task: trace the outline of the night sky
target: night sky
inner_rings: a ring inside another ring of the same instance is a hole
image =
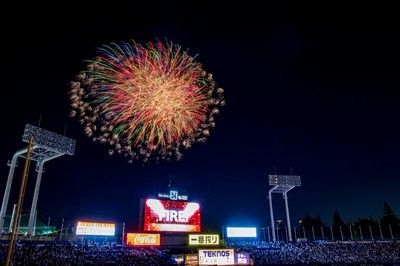
[[[77,140],[75,156],[62,156],[46,163],[38,204],[38,213],[59,227],[62,217],[71,222],[83,218],[125,222],[128,228],[138,229],[139,199],[162,192],[169,192],[169,181],[181,193],[202,204],[202,228],[218,230],[224,225],[263,226],[270,224],[267,194],[269,173],[301,175],[303,185],[289,192],[289,202],[292,224],[296,226],[305,213],[315,216],[320,215],[325,224],[331,224],[333,212],[337,209],[345,221],[381,216],[384,200],[388,202],[396,214],[400,216],[400,127],[399,122],[400,54],[399,19],[393,6],[344,6],[285,4],[276,5],[243,3],[226,5],[205,1],[167,2],[160,4],[152,1],[141,5],[110,4],[91,8],[75,6],[25,6],[23,11],[19,5],[4,10],[11,18],[1,17],[2,50],[1,71],[2,103],[0,107],[2,118],[0,161],[0,194],[2,198],[9,169],[7,163],[16,151],[28,145],[21,140],[25,124],[39,125],[43,128]],[[91,141],[85,134],[77,120],[69,117],[68,83],[84,68],[84,60],[91,59],[100,45],[132,39],[141,43],[165,38],[180,45],[199,61],[225,91],[226,104],[216,121],[216,126],[205,144],[197,144],[185,151],[183,160],[156,164],[127,164],[123,157],[108,155],[108,147]],[[15,173],[9,209],[16,203],[23,164],[22,158]],[[24,207],[30,209],[36,173],[31,167]],[[275,218],[284,219],[283,198],[277,193],[274,198]]]

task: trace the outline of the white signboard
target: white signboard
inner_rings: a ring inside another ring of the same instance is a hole
[[[234,265],[235,263],[234,253],[234,249],[199,249],[199,265]]]
[[[90,222],[78,221],[76,228],[76,235],[83,235],[104,236],[114,236],[115,234],[115,224],[113,223],[106,223]]]

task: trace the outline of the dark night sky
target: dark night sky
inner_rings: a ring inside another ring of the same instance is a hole
[[[2,198],[9,169],[7,162],[16,151],[27,146],[20,140],[26,123],[37,125],[41,115],[40,127],[62,134],[66,125],[66,135],[77,140],[76,154],[47,162],[38,202],[39,213],[58,224],[63,216],[71,222],[79,218],[91,218],[124,222],[131,228],[137,228],[140,198],[166,191],[171,176],[179,191],[202,204],[203,227],[218,229],[223,225],[269,225],[269,211],[267,203],[268,174],[287,174],[291,173],[302,176],[302,186],[288,193],[292,226],[307,212],[313,216],[320,215],[326,224],[331,224],[333,211],[338,210],[345,221],[382,215],[383,201],[388,201],[396,214],[400,215],[400,128],[399,121],[400,55],[399,20],[393,6],[327,6],[282,4],[276,5],[242,3],[229,6],[203,1],[158,4],[153,2],[130,6],[118,4],[85,9],[78,6],[25,7],[23,12],[18,5],[5,10],[12,18],[1,17],[2,51],[2,87],[3,103],[0,107],[3,117],[0,156],[0,194]],[[190,50],[224,89],[227,104],[223,109],[206,144],[194,146],[185,152],[183,161],[145,165],[128,165],[122,157],[109,157],[106,146],[90,142],[76,120],[69,118],[68,84],[84,66],[83,60],[92,58],[98,46],[112,42],[135,40],[142,43],[165,38]],[[23,164],[21,159],[13,185],[9,209],[16,200]],[[30,207],[36,174],[32,167],[25,202],[26,208]],[[275,195],[276,218],[284,218],[282,196]]]

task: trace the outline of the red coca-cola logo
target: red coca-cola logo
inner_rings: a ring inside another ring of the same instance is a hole
[[[155,235],[141,235],[139,234],[135,236],[134,241],[135,244],[157,244],[157,236]]]

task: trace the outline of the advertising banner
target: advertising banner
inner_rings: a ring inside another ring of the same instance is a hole
[[[240,253],[235,253],[235,265],[249,265],[251,264],[250,257],[249,253],[245,252],[238,252]]]
[[[115,234],[115,224],[113,223],[90,222],[86,221],[79,221],[77,222],[76,231],[76,235],[82,235],[103,236],[114,236]]]
[[[189,245],[205,245],[203,246],[210,245],[219,245],[219,235],[217,234],[189,234]]]
[[[198,253],[199,255],[199,265],[235,265],[234,249],[199,249]]]
[[[127,246],[159,246],[160,244],[160,234],[139,233],[127,233]]]
[[[185,254],[184,257],[185,255],[184,261],[186,266],[198,266],[199,264],[199,259],[198,254]]]

